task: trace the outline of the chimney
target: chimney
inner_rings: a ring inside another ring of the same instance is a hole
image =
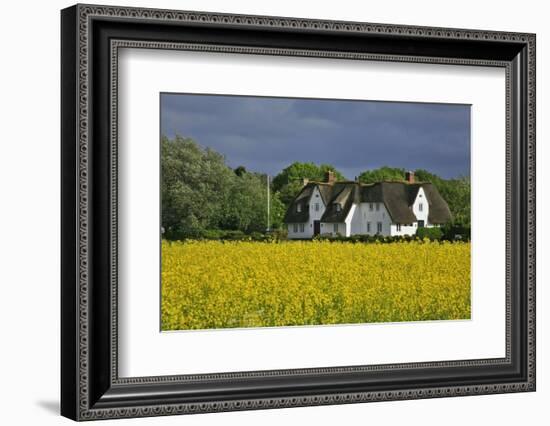
[[[307,178],[302,178],[302,185],[305,186],[309,183],[309,179]]]
[[[413,171],[407,171],[405,174],[405,179],[407,183],[411,184],[415,182],[415,176]]]
[[[329,170],[325,172],[325,182],[328,183],[332,184],[333,183],[336,181],[335,175],[333,171],[332,171]]]

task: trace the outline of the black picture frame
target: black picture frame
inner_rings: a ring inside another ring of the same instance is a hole
[[[75,420],[83,420],[255,409],[529,391],[535,389],[535,34],[253,16],[87,5],[76,5],[61,11],[61,81],[62,85],[61,150],[62,231],[61,330],[61,414]],[[370,366],[330,366],[320,369],[291,370],[186,376],[119,378],[117,371],[117,318],[116,123],[116,50],[120,45],[163,49],[194,46],[201,50],[216,49],[246,54],[287,55],[414,62],[496,66],[506,68],[507,138],[507,202],[506,223],[507,337],[505,358]]]

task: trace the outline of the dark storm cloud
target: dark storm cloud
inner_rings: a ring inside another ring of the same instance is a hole
[[[161,94],[161,133],[171,138],[176,134],[192,138],[200,144],[224,154],[230,166],[244,165],[247,169],[274,175],[294,161],[332,164],[350,180],[365,170],[386,165],[408,169],[426,169],[446,178],[470,175],[470,106],[464,105],[326,100],[173,94]]]

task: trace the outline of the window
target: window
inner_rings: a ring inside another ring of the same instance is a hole
[[[319,203],[315,203],[315,211],[319,211]]]
[[[297,204],[296,206],[296,210],[297,212],[301,212],[302,211],[302,207],[301,204]]]
[[[401,230],[401,224],[397,224],[396,227],[396,229],[399,233]]]
[[[422,212],[423,210],[423,203],[419,203],[419,211]]]
[[[335,206],[336,211],[339,212],[341,211],[341,205],[340,203],[336,203]]]
[[[382,231],[382,222],[377,222],[377,233],[381,233]]]
[[[336,222],[334,225],[334,233],[338,233],[338,225]]]
[[[300,225],[299,223],[299,230],[300,232],[304,232],[305,228],[305,226],[302,222]]]
[[[367,233],[370,233],[371,231],[371,222],[367,222]]]
[[[298,226],[297,224],[293,224],[293,232],[296,232],[294,233],[298,232]]]
[[[369,203],[369,210],[372,211],[373,211],[374,205],[373,207],[373,203]]]
[[[380,203],[376,203],[376,211],[379,211],[380,209]]]

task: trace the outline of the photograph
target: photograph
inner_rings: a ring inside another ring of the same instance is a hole
[[[454,320],[471,319],[471,222],[470,217],[471,105],[368,100],[296,98],[162,92],[160,96],[161,290],[161,331],[270,327],[312,326]]]

